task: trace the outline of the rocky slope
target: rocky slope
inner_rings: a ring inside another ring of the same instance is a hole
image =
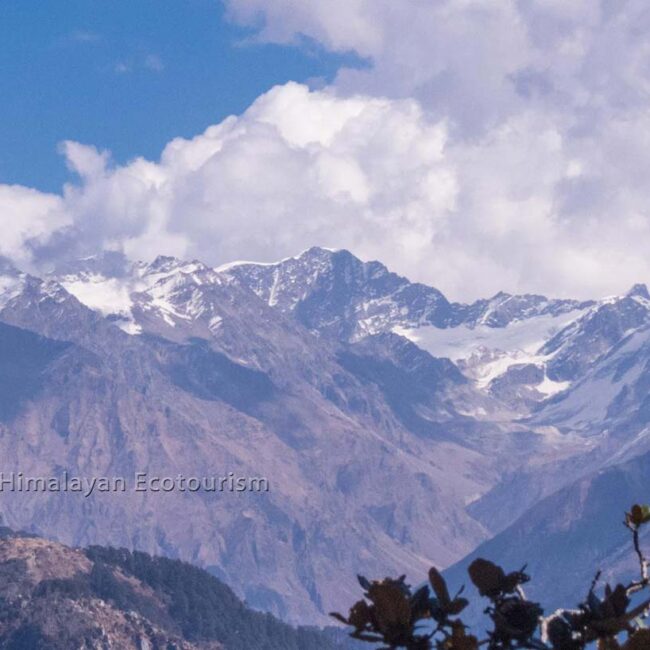
[[[0,529],[0,647],[9,650],[70,650],[74,648],[113,650],[249,650],[332,650],[348,647],[342,634],[339,641],[324,632],[293,628],[270,617],[249,610],[238,600],[230,589],[205,572],[183,563],[121,550],[94,547],[84,550],[74,549],[46,540]]]

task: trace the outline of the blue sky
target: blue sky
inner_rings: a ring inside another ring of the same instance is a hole
[[[212,0],[2,0],[0,10],[0,183],[16,183],[55,192],[69,176],[56,146],[63,140],[74,140],[112,151],[115,162],[124,162],[139,154],[155,160],[166,143],[176,136],[192,137],[231,113],[240,113],[259,95],[272,86],[289,80],[310,81],[315,85],[329,81],[342,61],[351,61],[349,56],[330,54],[315,45],[298,48],[275,44],[251,45],[252,30],[234,26],[224,19],[222,5]]]

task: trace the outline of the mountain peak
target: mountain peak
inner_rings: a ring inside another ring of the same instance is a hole
[[[165,255],[158,255],[152,262],[145,265],[150,271],[159,272],[166,272],[184,263],[176,257]]]
[[[328,260],[338,254],[344,254],[356,259],[354,255],[345,249],[334,249],[317,246],[312,246],[296,255],[290,256],[271,262],[264,262],[249,260],[237,260],[225,263],[215,268],[216,272],[227,272],[247,267],[260,268],[258,267],[274,268],[291,263],[302,262],[312,263],[317,260]]]
[[[354,256],[348,250],[344,249],[338,249],[319,246],[313,246],[307,249],[306,249],[297,256],[297,258],[310,257],[328,257],[333,255],[342,253],[347,255]]]
[[[630,289],[626,295],[630,297],[640,297],[645,299],[650,300],[650,294],[647,287],[645,283],[637,283]]]

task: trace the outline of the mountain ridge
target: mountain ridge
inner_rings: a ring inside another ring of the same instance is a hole
[[[66,467],[81,475],[128,474],[145,469],[169,475],[226,472],[268,476],[273,487],[269,495],[209,500],[172,494],[164,499],[96,496],[90,502],[3,493],[0,505],[9,523],[77,545],[108,543],[182,558],[208,567],[256,607],[293,621],[325,622],[324,612],[356,592],[354,574],[423,573],[429,565],[448,566],[505,528],[540,501],[568,485],[578,470],[584,476],[647,450],[645,397],[650,375],[646,342],[647,289],[635,285],[627,295],[595,302],[502,294],[468,305],[450,302],[436,289],[407,281],[377,262],[364,263],[348,252],[311,249],[277,264],[234,264],[218,268],[162,256],[149,263],[131,263],[118,254],[86,259],[40,279],[8,268],[0,280],[0,350],[36,334],[35,385],[0,362],[0,387],[14,383],[25,398],[10,400],[12,410],[0,411],[0,446],[5,468],[50,475]]]
[[[0,623],[0,647],[16,650],[66,650],[73,647],[131,650],[161,647],[178,650],[244,650],[253,647],[265,650],[339,650],[352,647],[340,633],[303,628],[292,628],[271,616],[252,611],[245,606],[226,585],[204,571],[179,561],[153,557],[137,552],[96,546],[83,549],[73,549],[48,540],[0,528],[0,595],[2,599]]]

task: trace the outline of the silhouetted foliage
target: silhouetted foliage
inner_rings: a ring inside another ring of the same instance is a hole
[[[648,562],[640,546],[639,529],[650,520],[650,506],[634,505],[625,518],[625,524],[632,534],[633,547],[639,563],[641,577],[629,584],[605,585],[602,596],[596,595],[601,572],[596,574],[584,601],[575,609],[561,609],[546,618],[539,603],[527,600],[523,587],[530,579],[524,568],[507,574],[500,566],[482,558],[476,559],[468,568],[469,577],[481,596],[490,600],[485,612],[491,620],[492,628],[482,640],[469,632],[460,615],[469,603],[461,596],[463,589],[452,597],[442,575],[434,568],[430,569],[428,584],[414,591],[405,582],[405,576],[373,582],[359,575],[359,582],[364,590],[364,597],[352,606],[347,617],[332,612],[334,618],[354,628],[350,636],[361,641],[381,644],[381,650],[477,650],[482,647],[491,650],[584,650],[595,646],[599,650],[650,650],[650,630],[642,624],[650,609],[650,598],[632,605],[632,596],[649,588]]]

